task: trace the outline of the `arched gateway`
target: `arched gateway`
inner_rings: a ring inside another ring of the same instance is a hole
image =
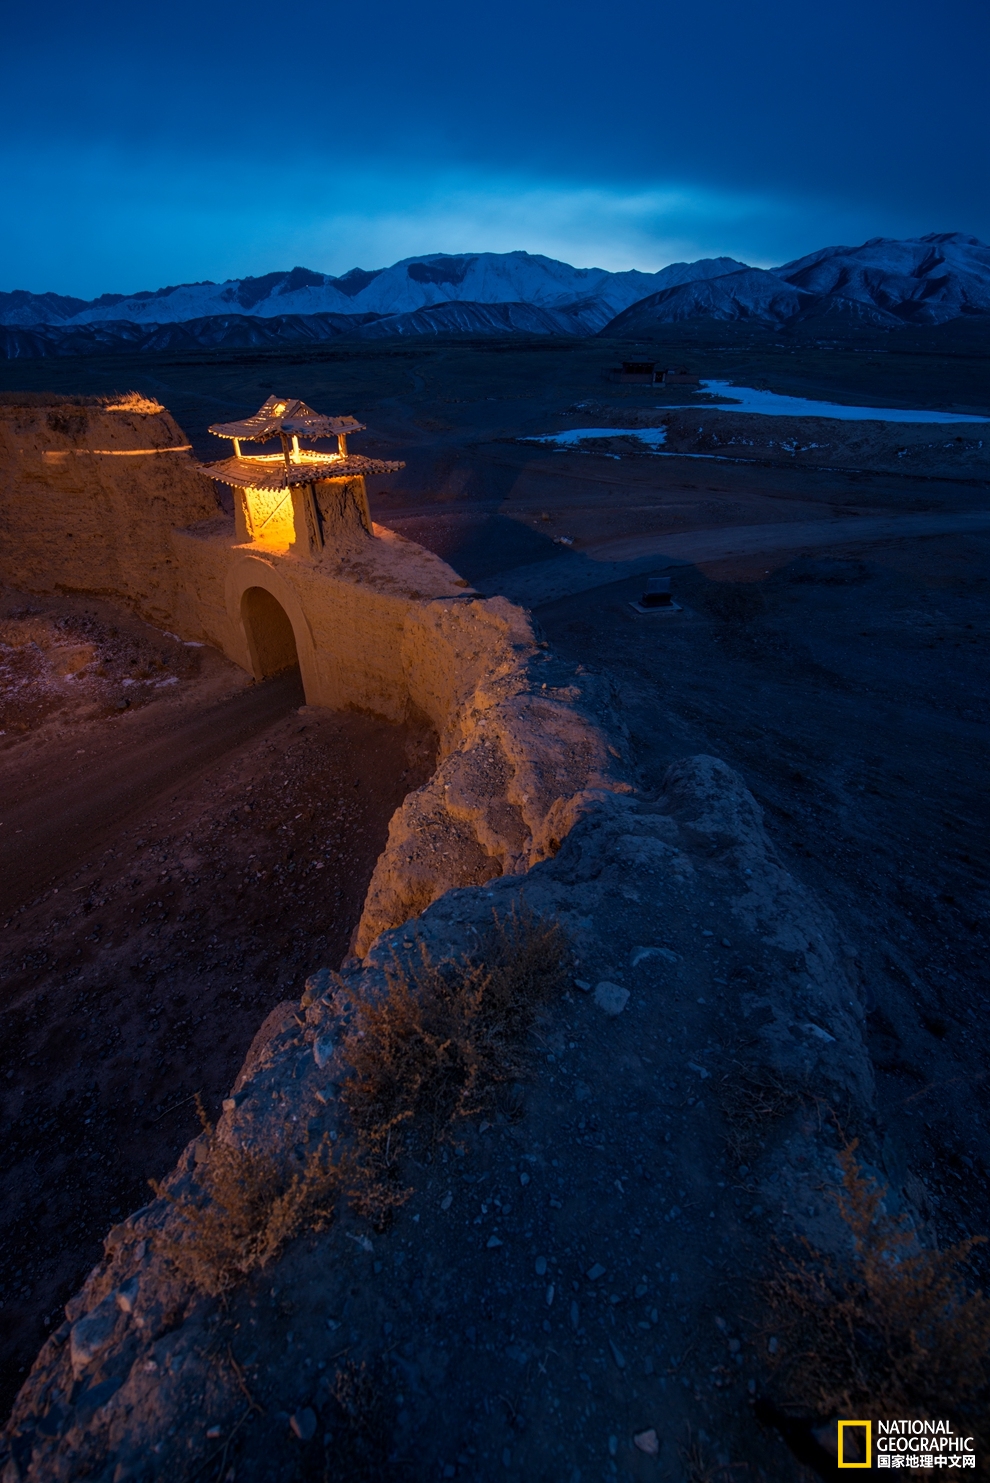
[[[347,452],[347,434],[365,430],[353,417],[330,417],[317,414],[303,402],[271,396],[255,415],[237,422],[213,425],[210,431],[233,442],[234,457],[200,467],[210,477],[232,486],[235,506],[234,543],[226,547],[224,591],[228,636],[222,647],[260,680],[298,666],[309,703],[333,703],[333,656],[325,654],[315,631],[326,617],[334,569],[340,558],[358,554],[374,535],[363,476],[400,470],[404,464],[371,459]],[[265,443],[278,439],[280,451],[243,456],[241,442]],[[335,452],[300,446],[301,437],[309,441],[334,438]],[[205,556],[202,541],[194,545]]]
[[[285,610],[275,597],[263,587],[254,586],[247,589],[241,598],[241,616],[256,678],[267,678],[291,669],[299,668],[299,657],[291,620]]]

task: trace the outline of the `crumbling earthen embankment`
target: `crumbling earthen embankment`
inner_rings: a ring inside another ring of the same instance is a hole
[[[524,613],[503,598],[484,599],[472,594],[441,559],[379,526],[372,541],[360,536],[311,562],[257,547],[230,548],[230,532],[221,520],[175,535],[186,576],[187,607],[177,618],[179,629],[212,642],[250,668],[240,616],[243,593],[263,585],[292,618],[308,701],[335,708],[356,707],[395,720],[426,717],[437,732],[439,767],[429,783],[409,796],[393,820],[388,843],[374,874],[354,947],[362,955],[378,933],[423,909],[444,890],[527,869],[552,852],[572,823],[571,799],[588,787],[627,788],[617,749],[606,733],[620,731],[607,684],[595,676],[578,676],[547,660]]]

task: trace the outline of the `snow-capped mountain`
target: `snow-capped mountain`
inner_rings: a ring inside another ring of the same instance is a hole
[[[517,303],[548,309],[594,304],[601,323],[582,325],[583,332],[599,328],[631,304],[668,286],[731,272],[742,265],[729,257],[673,264],[655,273],[576,268],[543,256],[514,252],[454,256],[439,254],[407,259],[381,270],[353,269],[338,279],[302,268],[229,282],[188,284],[129,296],[106,294],[91,302],[49,294],[0,293],[0,324],[23,327],[121,322],[156,325],[238,314],[261,318],[323,314],[370,314],[389,317],[453,302],[484,304]]]
[[[804,302],[812,296],[793,286],[773,272],[752,268],[746,268],[708,280],[687,283],[662,290],[632,306],[612,320],[602,333],[611,337],[636,338],[654,326],[685,320],[707,319],[724,320],[752,320],[776,323],[786,322],[799,313]]]
[[[938,323],[967,314],[990,314],[990,247],[974,238],[950,233],[905,240],[876,238],[858,247],[829,247],[772,270],[754,269],[727,257],[674,264],[654,273],[584,269],[525,252],[412,257],[383,270],[354,269],[337,279],[301,268],[223,283],[189,284],[128,296],[108,294],[90,302],[52,294],[0,293],[0,356],[21,357],[318,343],[333,339],[408,336],[600,335],[634,340],[656,338],[673,322],[698,320],[739,321],[781,327],[826,320],[835,328],[865,324],[893,328],[908,323]]]
[[[826,248],[776,269],[775,273],[794,286],[818,296],[836,296],[892,313],[897,319],[936,323],[973,311],[990,311],[990,247],[974,238],[953,232],[903,240],[876,238],[857,248]]]
[[[990,313],[990,247],[974,238],[954,233],[902,240],[876,238],[858,247],[829,247],[772,270],[744,269],[706,280],[666,287],[622,312],[601,333],[613,338],[646,338],[666,324],[691,319],[748,320],[777,326],[822,318],[864,322],[892,328],[907,323],[940,323],[967,313]]]

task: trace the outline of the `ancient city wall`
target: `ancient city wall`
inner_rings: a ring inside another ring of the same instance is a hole
[[[373,538],[354,526],[347,537],[308,560],[286,550],[234,544],[233,521],[217,520],[175,533],[174,543],[185,578],[183,608],[174,621],[179,632],[214,644],[247,669],[255,668],[243,601],[257,587],[273,595],[292,622],[308,703],[336,708],[354,706],[398,721],[411,713],[428,718],[438,734],[440,765],[430,782],[409,796],[392,820],[389,841],[373,876],[354,949],[364,955],[378,933],[409,919],[451,887],[477,885],[495,876],[522,871],[552,854],[576,817],[574,799],[589,788],[625,789],[601,724],[609,703],[589,682],[560,684],[561,675],[549,671],[526,614],[502,598],[484,600],[470,593],[449,566],[430,553],[377,525]]]
[[[377,935],[421,911],[446,890],[520,872],[553,854],[573,822],[587,789],[625,789],[603,726],[609,703],[589,678],[576,683],[540,649],[526,614],[502,598],[481,599],[439,558],[381,526],[368,531],[363,480],[328,480],[314,487],[322,534],[294,526],[289,513],[268,542],[250,539],[249,522],[222,514],[211,483],[192,461],[185,436],[164,408],[130,396],[117,403],[0,406],[1,579],[26,590],[94,592],[123,600],[156,625],[215,646],[258,679],[297,655],[308,704],[366,710],[391,721],[426,717],[438,735],[440,766],[432,779],[408,798],[393,819],[388,844],[375,870],[354,948],[364,955]],[[273,650],[259,613],[278,614],[286,629]],[[292,497],[298,513],[308,497]]]

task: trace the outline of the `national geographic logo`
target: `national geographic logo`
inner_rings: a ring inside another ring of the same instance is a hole
[[[868,1420],[838,1420],[838,1468],[849,1468],[870,1469],[872,1465],[872,1422]]]
[[[842,1469],[905,1469],[931,1471],[944,1469],[961,1470],[976,1468],[974,1438],[958,1435],[948,1420],[889,1420],[876,1422],[866,1419],[850,1419],[837,1422],[837,1466]]]

